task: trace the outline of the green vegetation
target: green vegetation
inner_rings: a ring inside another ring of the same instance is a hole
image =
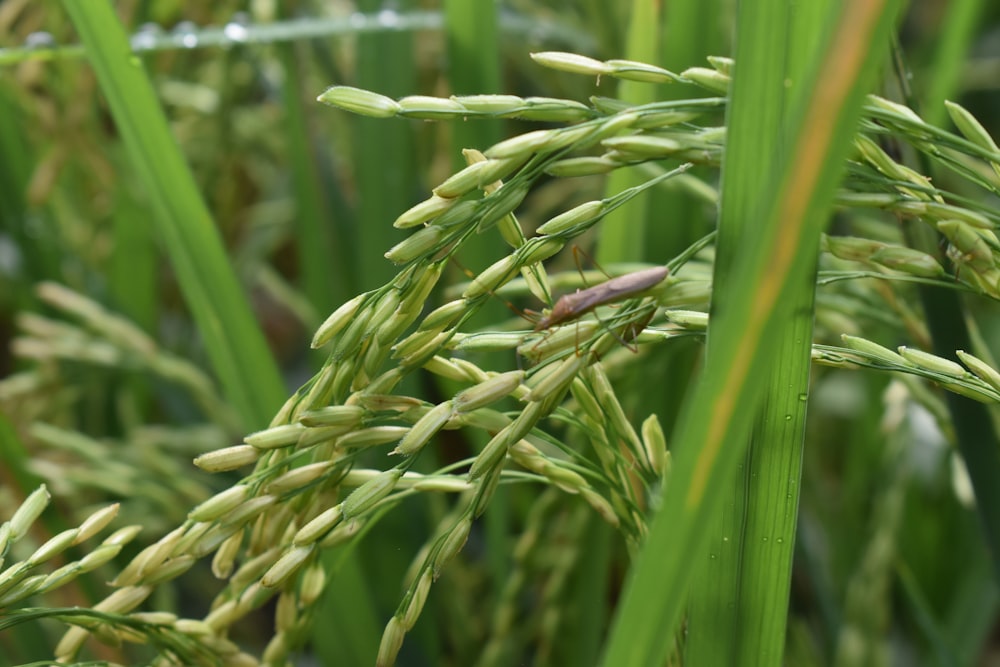
[[[445,2],[438,8],[258,3],[245,15],[232,6],[68,0],[0,6],[0,155],[0,269],[6,350],[0,396],[4,512],[0,526],[0,664],[327,665],[977,665],[988,655],[1000,597],[1000,442],[997,437],[1000,184],[996,79],[976,74],[997,61],[983,38],[999,10],[972,0],[932,9],[871,0],[808,3],[732,2]]]

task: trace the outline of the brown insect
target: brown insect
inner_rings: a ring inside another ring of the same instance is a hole
[[[556,302],[549,313],[540,319],[535,327],[535,331],[540,331],[573,319],[592,311],[598,307],[639,294],[663,281],[669,273],[669,269],[663,265],[615,277],[603,283],[562,296]]]

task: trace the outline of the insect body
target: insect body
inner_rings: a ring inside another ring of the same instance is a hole
[[[669,269],[663,265],[619,276],[598,285],[563,296],[557,300],[550,312],[537,323],[534,331],[540,331],[575,318],[591,311],[598,307],[629,297],[637,295],[663,281],[669,273]]]

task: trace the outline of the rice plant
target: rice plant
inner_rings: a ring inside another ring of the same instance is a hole
[[[48,14],[18,6],[4,19],[32,39],[0,55],[17,79],[2,86],[6,237],[24,267],[10,277],[11,371],[0,383],[7,519],[0,527],[0,664],[153,664],[157,665],[426,664],[975,664],[989,654],[998,596],[995,406],[1000,399],[992,305],[999,298],[1000,155],[988,119],[953,101],[960,59],[943,50],[911,79],[897,2],[820,3],[791,12],[780,2],[708,3],[737,30],[735,46],[705,28],[702,3],[676,3],[675,14],[642,0],[625,7],[560,2],[471,14],[466,3],[446,2],[440,13],[358,4],[306,19],[275,3],[235,17],[228,9],[122,9],[131,37],[109,4],[68,0]],[[943,42],[970,42],[977,3],[955,3]],[[501,85],[501,46],[522,61],[509,71],[517,94]],[[953,83],[914,93],[921,72]],[[60,46],[72,28],[82,46]],[[20,133],[33,112],[40,127]]]

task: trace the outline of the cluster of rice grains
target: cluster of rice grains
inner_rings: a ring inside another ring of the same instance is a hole
[[[888,145],[904,141],[928,158],[968,182],[995,194],[1000,192],[1000,150],[983,126],[965,109],[951,101],[944,104],[960,136],[928,124],[909,108],[870,94],[865,110],[868,117],[855,141],[856,156],[849,164],[850,184],[855,191],[841,196],[840,203],[848,206],[882,209],[891,212],[901,219],[919,220],[934,227],[949,242],[947,254],[954,266],[961,285],[994,299],[1000,298],[1000,241],[994,231],[1000,221],[1000,215],[989,205],[936,188],[928,177],[898,162],[873,138],[889,135]],[[870,243],[869,248],[851,247],[842,241],[839,249],[831,247],[831,252],[846,259],[870,261],[922,278],[939,278],[945,273],[934,259],[910,248]],[[946,200],[958,202],[962,205],[949,204]]]
[[[579,495],[574,526],[591,511],[619,529],[632,547],[642,538],[650,491],[659,487],[669,466],[665,438],[654,416],[637,431],[628,421],[605,371],[619,350],[667,335],[643,331],[656,309],[661,279],[710,242],[708,237],[652,278],[614,282],[624,302],[593,319],[554,331],[522,332],[514,336],[463,333],[460,328],[504,283],[519,279],[542,303],[551,303],[549,279],[542,264],[609,212],[652,186],[685,173],[689,163],[667,173],[651,163],[649,182],[554,217],[527,239],[513,214],[537,178],[601,173],[670,156],[691,162],[718,163],[724,133],[680,124],[723,107],[723,97],[631,107],[611,99],[595,99],[593,106],[557,99],[480,96],[448,99],[406,98],[398,102],[357,89],[333,88],[320,99],[368,115],[426,118],[507,117],[576,123],[565,128],[528,133],[479,152],[465,151],[469,166],[439,185],[431,198],[400,215],[394,226],[420,229],[385,254],[402,269],[390,283],[352,299],[332,313],[315,334],[313,346],[331,349],[322,369],[287,401],[266,430],[247,436],[242,444],[212,451],[195,459],[201,469],[214,473],[254,466],[239,482],[196,506],[178,527],[138,553],[110,583],[117,589],[93,608],[55,615],[73,626],[56,645],[56,659],[71,663],[88,637],[114,646],[124,641],[149,644],[158,651],[153,664],[285,665],[292,650],[303,643],[326,579],[319,553],[357,538],[384,511],[408,496],[427,492],[456,494],[452,510],[413,560],[405,596],[385,630],[377,662],[391,665],[406,633],[418,619],[432,583],[462,548],[501,479],[526,479],[550,485],[521,537],[519,553],[538,540],[554,502],[561,494]],[[47,574],[38,572],[51,558],[97,533],[117,514],[113,505],[35,549],[0,573],[0,603],[7,607],[107,563],[140,531],[137,525],[118,530],[84,557]],[[56,286],[45,286],[42,295],[98,332],[86,349],[104,351],[94,362],[134,358],[155,369],[177,367],[146,339],[94,303]],[[512,252],[474,277],[458,297],[427,313],[426,304],[451,256],[467,236],[495,229]],[[204,619],[181,618],[169,612],[135,612],[160,585],[178,577],[209,555],[213,574],[225,582]],[[428,475],[410,469],[440,430],[461,428],[485,432],[489,441],[474,458]],[[259,658],[243,651],[227,634],[240,619],[273,600],[276,631]],[[466,387],[437,405],[396,392],[402,379],[421,369]],[[4,557],[48,503],[45,488],[32,495],[0,532]],[[486,371],[463,357],[472,349],[514,349],[528,367],[504,372]],[[677,77],[662,69],[625,61],[600,64],[602,74],[656,82]],[[59,339],[39,324],[30,328],[21,353],[59,354]],[[542,420],[552,417],[556,427],[570,426],[595,449],[594,460],[543,430]],[[494,624],[497,638],[504,634],[521,579],[512,578]],[[359,469],[358,454],[382,447],[394,466],[381,470]],[[565,302],[553,325],[610,302],[610,293],[583,308]],[[709,290],[704,280],[697,288],[680,291],[688,303],[703,302]]]
[[[315,334],[313,346],[331,349],[326,365],[285,404],[268,429],[248,436],[243,444],[203,455],[196,463],[206,470],[231,470],[253,463],[256,469],[238,485],[195,508],[188,524],[141,554],[117,583],[132,586],[214,551],[213,571],[229,582],[204,622],[206,631],[220,637],[239,618],[277,594],[276,633],[262,656],[266,664],[281,664],[302,637],[325,579],[317,558],[323,550],[355,538],[381,512],[413,493],[453,493],[458,497],[449,516],[414,559],[404,597],[385,630],[377,664],[391,665],[406,633],[418,619],[432,583],[462,547],[504,475],[525,475],[580,498],[635,545],[644,533],[648,493],[661,484],[668,462],[665,439],[654,417],[636,432],[611,387],[603,362],[625,340],[635,340],[657,307],[637,289],[596,326],[567,326],[570,335],[524,332],[513,338],[464,335],[459,329],[503,285],[517,277],[544,303],[551,303],[548,278],[542,263],[606,214],[646,189],[684,172],[689,165],[655,175],[647,183],[603,200],[586,203],[545,223],[529,240],[512,214],[537,178],[545,174],[593,173],[675,154],[717,159],[720,137],[689,128],[664,141],[674,125],[719,108],[723,100],[715,98],[634,108],[591,108],[575,102],[492,96],[453,99],[409,98],[397,102],[363,91],[341,88],[328,90],[320,99],[361,113],[429,118],[510,115],[535,119],[580,121],[566,128],[533,132],[501,143],[483,152],[465,151],[469,165],[436,188],[432,197],[400,215],[394,226],[418,230],[385,254],[402,269],[388,285],[356,297],[332,313]],[[468,235],[494,229],[512,249],[509,254],[474,277],[459,297],[427,312],[425,306],[452,254]],[[422,475],[410,470],[418,456],[443,428],[485,431],[490,440],[465,467]],[[420,368],[467,387],[437,405],[396,392],[403,378]],[[525,370],[487,371],[464,358],[470,348],[531,346],[531,366]],[[595,448],[596,463],[541,429],[543,418],[577,426]],[[358,452],[382,446],[397,464],[383,471],[354,468]],[[605,154],[593,159],[572,154],[603,144]],[[496,409],[503,399],[514,400],[513,413]],[[578,408],[566,411],[566,400],[573,400]],[[684,256],[686,261],[707,239]]]
[[[335,86],[318,98],[325,103],[368,116],[431,119],[502,118],[573,122],[564,128],[529,132],[480,152],[465,151],[468,166],[434,189],[433,196],[400,215],[394,226],[417,231],[385,254],[401,270],[390,283],[352,299],[332,313],[315,334],[313,345],[331,350],[324,367],[287,401],[266,430],[247,436],[243,444],[204,454],[195,463],[208,471],[255,467],[240,483],[195,507],[184,524],[140,553],[115,580],[114,612],[127,615],[159,584],[181,574],[198,559],[213,553],[212,570],[225,584],[208,615],[199,621],[156,615],[157,645],[166,647],[158,664],[187,664],[199,657],[183,642],[162,639],[184,635],[228,665],[260,664],[225,637],[230,626],[276,596],[276,632],[261,657],[264,664],[280,666],[303,640],[326,580],[319,553],[357,538],[383,512],[407,497],[427,492],[456,494],[451,511],[413,560],[402,601],[384,631],[377,664],[392,665],[406,633],[415,625],[434,580],[462,548],[501,479],[527,478],[549,484],[519,543],[515,566],[525,559],[558,492],[579,495],[576,512],[594,510],[635,546],[645,532],[645,510],[670,467],[665,438],[654,415],[637,430],[626,417],[607,374],[617,359],[632,357],[624,348],[704,329],[708,318],[701,312],[670,310],[667,327],[646,328],[659,304],[704,306],[710,289],[706,281],[677,282],[676,269],[712,240],[706,237],[663,269],[672,275],[659,285],[623,281],[622,302],[578,323],[572,317],[611,302],[601,296],[585,307],[569,301],[545,323],[570,323],[551,332],[462,332],[470,317],[506,283],[518,282],[545,304],[553,303],[544,263],[611,210],[667,178],[694,188],[705,187],[684,174],[691,163],[719,164],[725,131],[687,123],[724,105],[722,96],[630,107],[614,99],[594,98],[591,106],[565,100],[494,95],[394,100],[368,91]],[[950,239],[964,284],[992,295],[998,288],[992,216],[947,205],[926,180],[893,162],[874,142],[861,137],[852,176],[864,186],[840,196],[842,206],[879,208],[931,220]],[[648,182],[602,200],[585,203],[547,221],[527,239],[513,214],[538,178],[595,174],[641,163],[652,175]],[[848,348],[816,347],[817,361],[898,369],[992,397],[1000,386],[997,373],[974,357],[964,358],[976,376],[952,363],[909,350],[896,357],[848,339]],[[573,72],[654,82],[681,80],[725,93],[731,62],[712,58],[713,69],[693,68],[680,76],[645,64],[548,53],[534,56],[542,64]],[[496,231],[512,250],[473,278],[457,297],[428,312],[426,305],[453,253],[470,234]],[[929,280],[949,277],[933,258],[890,244],[828,239],[828,254]],[[866,113],[884,128],[959,148],[980,157],[996,154],[972,128],[962,130],[968,142],[925,124],[903,108],[872,97]],[[488,434],[488,441],[471,460],[425,475],[411,470],[418,455],[445,429],[472,429]],[[402,380],[419,369],[466,387],[435,405],[399,391]],[[465,356],[476,349],[515,350],[527,367],[501,372],[482,369]],[[519,580],[515,571],[494,620],[494,638],[506,634]],[[382,447],[393,467],[370,470],[355,467],[359,453]],[[70,661],[86,635],[74,628],[57,647],[58,658]],[[545,430],[570,426],[575,442],[589,442],[593,458]],[[670,156],[688,163],[667,173],[651,162]]]

